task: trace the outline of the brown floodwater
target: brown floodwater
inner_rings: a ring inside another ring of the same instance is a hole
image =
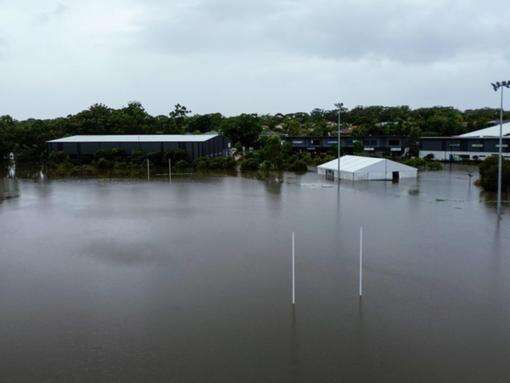
[[[150,181],[59,180],[40,182],[20,180],[15,187],[19,196],[0,202],[0,382],[14,382],[507,382],[510,373],[510,208],[506,202],[501,223],[496,218],[494,196],[481,194],[463,166],[446,171],[422,173],[418,179],[394,184],[386,182],[342,182],[341,188],[310,173],[300,176],[286,174],[266,180],[231,176],[196,176]],[[364,295],[361,302],[357,295],[359,226],[364,226]],[[296,308],[290,305],[290,277],[291,231],[296,235]]]

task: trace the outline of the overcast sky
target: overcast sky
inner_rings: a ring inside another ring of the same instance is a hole
[[[329,108],[340,99],[349,107],[358,105],[408,105],[413,106],[451,105],[462,109],[498,105],[498,98],[489,86],[490,81],[510,79],[510,5],[507,0],[379,0],[67,0],[0,0],[0,115],[9,114],[18,119],[56,117],[78,112],[97,102],[118,108],[133,100],[140,101],[151,114],[167,114],[174,104],[181,103],[197,113],[220,112],[227,115],[249,112],[265,113],[309,111],[316,107]]]

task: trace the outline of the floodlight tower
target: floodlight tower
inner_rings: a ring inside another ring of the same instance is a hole
[[[335,106],[338,110],[338,114],[337,131],[338,129],[337,136],[337,150],[338,154],[337,167],[337,172],[338,182],[340,182],[340,163],[341,149],[340,145],[341,131],[341,114],[342,108],[344,104],[342,103],[336,103]]]
[[[500,124],[499,141],[498,172],[498,177],[497,200],[497,213],[499,218],[501,218],[501,200],[502,178],[502,151],[503,143],[502,145],[503,119],[503,97],[504,93],[503,91],[505,87],[510,89],[510,81],[504,81],[502,82],[491,83],[492,86],[495,92],[496,91],[500,90]]]

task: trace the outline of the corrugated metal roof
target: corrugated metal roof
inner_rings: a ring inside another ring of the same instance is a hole
[[[203,134],[199,135],[78,135],[47,141],[51,143],[73,143],[96,142],[204,142],[218,136],[218,134]]]
[[[357,172],[361,170],[369,167],[375,164],[382,162],[387,161],[387,164],[393,164],[397,165],[401,168],[408,168],[411,170],[416,170],[415,168],[393,161],[382,158],[366,157],[349,155],[345,155],[340,158],[340,167],[341,171],[350,172]],[[338,166],[338,159],[335,159],[326,163],[320,165],[318,167],[333,170],[337,170]]]
[[[460,135],[457,137],[499,137],[500,131],[500,124],[487,128],[471,132]],[[503,129],[503,136],[509,136],[510,134],[510,123],[504,123],[502,127]]]

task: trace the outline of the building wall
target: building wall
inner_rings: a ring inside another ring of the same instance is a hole
[[[428,151],[420,150],[419,154],[420,158],[424,158],[432,154],[434,160],[443,161],[451,161],[474,160],[474,161],[483,160],[492,155],[496,155],[499,153],[491,152],[481,152],[459,151]],[[503,153],[503,157],[510,160],[510,153]]]
[[[338,144],[337,137],[314,137],[301,136],[297,137],[288,137],[284,138],[285,141],[291,143],[293,150],[310,151],[321,151],[330,149]],[[353,138],[349,136],[342,137],[341,135],[340,142],[341,148],[352,148],[353,144]]]
[[[180,149],[186,151],[189,160],[193,161],[202,156],[207,156],[211,157],[229,155],[228,140],[224,137],[220,135],[203,142],[93,142],[71,143],[48,143],[49,150],[53,151],[55,150],[62,151],[73,157],[79,157],[85,155],[93,156],[99,150],[110,150],[114,148],[122,149],[125,153],[129,155],[138,150],[149,153],[168,151]]]
[[[421,140],[419,156],[422,158],[432,155],[434,159],[443,161],[478,160],[482,160],[491,155],[498,154],[499,150],[499,138],[466,138],[446,137],[444,138],[422,138]],[[510,139],[504,137],[502,150],[504,158],[510,158]]]
[[[412,140],[407,137],[399,136],[370,136],[362,138],[362,144],[365,152],[370,153],[388,153],[397,156],[404,154],[405,150],[409,148],[412,142]],[[286,137],[285,140],[291,144],[294,150],[301,151],[323,151],[328,150],[337,145],[337,137],[308,137],[300,136],[298,137]],[[341,148],[349,152],[352,152],[354,141],[353,136],[341,136]]]

